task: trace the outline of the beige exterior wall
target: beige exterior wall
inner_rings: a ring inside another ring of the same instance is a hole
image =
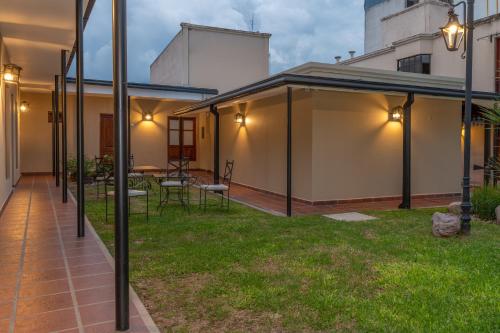
[[[26,113],[21,114],[21,171],[24,173],[43,173],[52,171],[52,124],[48,122],[48,113],[52,108],[51,93],[42,93],[22,92],[21,97],[30,103],[30,111]]]
[[[293,179],[293,197],[309,201],[325,201],[400,196],[402,185],[402,123],[388,122],[388,110],[405,102],[405,96],[388,96],[383,94],[330,91],[306,91],[301,89],[294,91],[293,110],[293,157],[292,161]],[[241,127],[234,123],[234,115],[238,109],[237,105],[221,110],[221,167],[227,159],[235,159],[234,182],[284,195],[286,191],[286,111],[285,94],[276,96],[250,100],[246,105],[247,125]],[[460,193],[461,165],[461,102],[417,97],[413,110],[412,155],[413,195]]]
[[[479,185],[483,184],[484,178],[484,174],[483,170],[474,170],[474,165],[483,166],[484,164],[484,142],[485,138],[484,127],[475,125],[477,126],[472,126],[471,131],[472,146],[471,147],[471,180],[473,185]],[[492,156],[494,151],[491,151]],[[462,143],[463,141],[463,135],[462,137]]]
[[[247,117],[245,126],[234,123],[234,115],[240,110],[238,105],[219,110],[221,115],[220,135],[221,145],[220,155],[221,175],[226,160],[235,160],[233,179],[237,183],[284,195],[286,187],[286,95],[282,93],[274,96],[247,102],[245,110]],[[292,164],[292,168],[294,183],[293,196],[310,201],[312,193],[311,175],[312,169],[312,154],[311,150],[312,136],[311,94],[301,91],[294,94],[293,105],[293,128],[292,153],[294,157]]]
[[[396,196],[401,195],[402,181],[402,126],[400,122],[387,122],[387,111],[404,103],[405,97],[369,94],[330,92],[316,92],[314,100],[314,139],[313,152],[314,170],[313,175],[314,201],[321,201]],[[425,194],[456,193],[460,188],[461,159],[460,148],[460,103],[452,101],[417,98],[412,110],[412,195]]]
[[[168,124],[167,119],[175,110],[188,104],[188,102],[170,101],[160,101],[149,99],[133,99],[131,103],[131,148],[136,165],[152,165],[167,168],[168,136],[167,132]],[[21,142],[21,158],[22,172],[50,172],[52,168],[51,142],[52,128],[47,119],[47,113],[51,108],[51,95],[47,93],[23,93],[22,98],[28,101],[31,106],[30,112],[22,115],[21,122],[22,129]],[[113,101],[111,96],[86,96],[84,100],[85,154],[89,159],[100,154],[100,114],[113,114]],[[68,95],[68,153],[70,158],[76,156],[76,136],[75,95]],[[200,152],[212,143],[209,131],[202,139],[200,130],[197,130],[197,160],[191,164],[191,168],[208,168],[212,163]],[[142,122],[142,112],[154,112],[154,122]],[[204,117],[197,115],[197,121],[200,126],[206,126]]]
[[[158,84],[179,85],[217,89],[221,93],[267,78],[269,74],[269,34],[256,33],[200,26],[182,23],[181,30],[167,47],[153,63],[150,69],[151,83]]]
[[[0,208],[3,207],[12,191],[20,176],[19,165],[20,167],[19,154],[19,115],[16,109],[19,104],[18,88],[16,84],[8,84],[0,77]],[[0,67],[3,72],[3,65],[10,62],[9,55],[6,49],[0,34]]]
[[[405,102],[403,97],[392,97],[375,94],[364,94],[318,91],[314,93],[313,128],[314,137],[313,142],[313,201],[325,201],[341,199],[352,199],[376,197],[384,197],[397,195],[401,192],[402,166],[402,131],[400,123],[391,123],[387,121],[387,111]]]
[[[435,0],[422,0],[421,3],[415,6],[411,7],[392,15],[384,17],[381,21],[382,27],[382,34],[383,44],[378,47],[381,48],[391,45],[395,41],[401,40],[416,35],[426,33],[435,33],[444,24],[443,19],[447,17],[448,9],[448,5]]]

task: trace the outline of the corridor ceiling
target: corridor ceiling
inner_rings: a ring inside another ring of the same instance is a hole
[[[52,89],[55,75],[60,73],[60,54],[62,49],[72,50],[75,40],[75,0],[0,0],[0,33],[7,51],[10,62],[18,65],[23,68],[21,75],[21,88]],[[84,13],[90,0],[84,0]]]

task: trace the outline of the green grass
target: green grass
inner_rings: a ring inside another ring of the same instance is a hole
[[[335,222],[320,216],[287,218],[273,216],[233,203],[229,211],[211,207],[205,214],[194,208],[189,213],[175,204],[168,207],[160,217],[156,212],[157,199],[153,199],[153,215],[147,223],[144,216],[132,216],[130,223],[131,282],[162,331],[167,332],[304,332],[500,332],[500,226],[474,221],[471,237],[439,239],[432,236],[430,220],[433,210],[369,212],[379,220],[356,223]],[[104,200],[96,201],[91,194],[87,203],[88,218],[113,254],[113,225],[104,221]]]

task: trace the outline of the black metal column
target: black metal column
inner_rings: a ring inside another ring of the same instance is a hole
[[[129,161],[132,154],[131,147],[131,100],[130,96],[128,96],[127,103],[127,117],[128,137],[128,144],[127,142],[128,148],[127,146],[128,151],[127,155],[129,156]],[[128,166],[131,167],[132,167],[132,165]]]
[[[54,120],[55,108],[55,93],[56,92],[52,91],[51,96],[51,100],[52,106],[51,104],[52,114],[52,176],[55,177],[55,164],[56,166],[55,159],[55,124]]]
[[[411,113],[412,106],[414,102],[414,93],[409,93],[406,101],[403,107],[403,173],[402,202],[399,206],[400,209],[411,209],[411,126]]]
[[[77,213],[78,237],[84,237],[85,233],[84,220],[85,222],[84,173],[84,118],[83,114],[84,94],[84,83],[83,34],[83,0],[76,0],[76,44],[77,48],[76,55],[76,96],[77,150]]]
[[[484,185],[489,185],[491,176],[490,174],[491,172],[489,166],[489,164],[491,156],[492,138],[491,139],[492,131],[492,126],[490,122],[485,121],[484,126],[484,151],[483,155],[484,157],[483,161],[484,173]]]
[[[292,87],[287,87],[287,183],[286,187],[287,191],[286,204],[286,213],[288,217],[292,217],[292,102],[293,92]]]
[[[115,137],[114,138],[114,154],[115,166],[114,170],[115,184],[115,296],[116,330],[125,331],[129,329],[129,258],[128,235],[128,141],[128,121],[127,54],[126,0],[113,0],[113,80]]]
[[[67,93],[66,72],[67,50],[61,50],[61,98],[62,120],[62,143],[61,155],[62,161],[62,202],[67,204],[68,198],[68,180],[67,149]]]
[[[214,116],[214,143],[213,159],[214,166],[213,164],[214,178],[214,184],[219,184],[220,172],[220,115],[218,111],[217,106],[212,104],[210,107],[210,111]]]
[[[54,103],[55,106],[54,111],[53,118],[55,126],[55,179],[56,187],[59,187],[60,183],[60,157],[59,153],[60,149],[59,139],[59,111],[60,113],[59,104],[59,75],[55,75],[54,84],[55,82]]]
[[[470,175],[471,153],[471,133],[472,111],[472,86],[473,64],[474,26],[474,0],[467,0],[467,39],[466,62],[465,104],[465,119],[464,123],[465,127],[464,144],[464,167],[463,188],[461,224],[461,230],[462,234],[466,235],[470,234],[471,227],[470,223],[471,219],[470,213],[472,207],[470,193]]]

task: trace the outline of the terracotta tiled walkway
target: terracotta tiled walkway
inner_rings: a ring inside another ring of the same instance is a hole
[[[371,210],[390,210],[397,209],[402,200],[386,200],[367,202],[313,205],[293,200],[293,215],[304,215],[327,214],[349,212]],[[231,184],[231,197],[236,200],[247,205],[279,215],[286,215],[286,201],[285,197],[256,190],[236,184]],[[450,196],[448,197],[422,198],[416,198],[412,200],[412,208],[420,208],[446,206],[450,203],[461,200],[460,196]],[[198,172],[197,175],[205,182],[212,182],[213,174],[209,172]]]
[[[0,309],[0,332],[101,332],[105,333],[114,332],[114,276],[112,264],[109,255],[89,225],[85,239],[75,238],[75,203],[62,204],[60,198],[60,190],[55,188],[51,177],[23,177],[0,218]],[[157,332],[157,328],[134,293],[131,298],[131,332]]]

